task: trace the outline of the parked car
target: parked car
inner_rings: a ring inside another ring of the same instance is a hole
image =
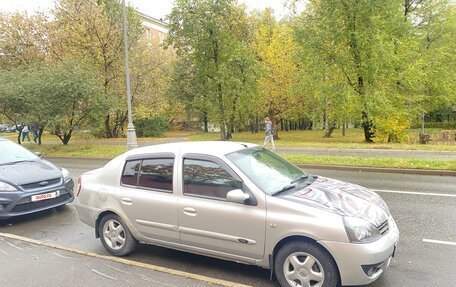
[[[137,148],[117,157],[102,168],[85,173],[78,180],[76,207],[80,220],[95,228],[95,234],[110,253],[117,256],[125,256],[132,252],[139,242],[153,244],[224,259],[268,268],[274,273],[281,286],[319,286],[362,285],[376,280],[386,268],[394,255],[400,232],[384,201],[374,192],[361,186],[307,173],[274,153],[253,144],[229,142],[194,142],[166,144]]]
[[[9,133],[17,132],[18,130],[16,126],[15,125],[11,125],[3,124],[1,125],[0,126],[0,132]],[[20,128],[21,126],[19,125],[18,127]]]
[[[12,217],[31,213],[63,205],[73,201],[74,197],[73,192],[74,184],[69,172],[65,169],[57,166],[13,142],[4,138],[0,138],[0,220],[4,220]]]

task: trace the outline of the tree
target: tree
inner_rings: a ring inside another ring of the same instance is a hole
[[[292,28],[286,23],[277,23],[274,17],[272,10],[266,9],[261,15],[256,24],[254,49],[263,69],[259,82],[259,87],[261,100],[261,104],[264,108],[263,113],[268,114],[272,122],[276,123],[276,118],[285,116],[292,117],[297,114],[299,109],[296,109],[297,103],[297,96],[296,91],[293,87],[297,78],[298,68],[296,58],[297,50],[297,46],[294,40]]]
[[[207,0],[177,0],[169,17],[170,25],[168,44],[176,50],[178,57],[188,59],[194,70],[194,80],[198,80],[205,100],[209,118],[220,126],[222,140],[230,139],[235,123],[241,111],[240,103],[243,102],[243,98],[252,96],[251,91],[254,91],[256,69],[254,68],[256,61],[249,48],[250,32],[248,19],[244,6],[237,6],[235,0],[223,0],[219,1]]]
[[[456,48],[456,5],[450,1],[444,0],[428,0],[424,1],[410,1],[409,6],[405,5],[406,17],[414,24],[412,31],[417,43],[415,51],[417,60],[413,64],[413,71],[420,74],[420,81],[415,90],[417,95],[414,105],[423,116],[422,132],[424,132],[424,114],[443,107],[448,107],[456,103],[456,85],[454,80],[456,56],[454,52]]]
[[[66,59],[58,62],[45,62],[28,66],[21,66],[10,71],[3,70],[4,81],[0,83],[0,94],[5,98],[1,98],[2,112],[12,121],[16,124],[35,124],[39,126],[41,135],[44,129],[48,130],[59,138],[65,146],[69,142],[74,131],[83,127],[92,122],[96,121],[104,109],[99,97],[98,87],[94,81],[95,76],[90,67],[72,59]]]
[[[367,142],[373,141],[376,127],[380,122],[376,121],[383,115],[391,113],[405,113],[407,100],[406,95],[399,93],[396,88],[398,78],[395,70],[402,59],[400,54],[395,53],[395,41],[406,24],[401,10],[402,4],[395,0],[384,1],[379,5],[366,0],[348,0],[340,1],[326,0],[324,1],[311,1],[298,24],[297,31],[301,46],[305,51],[314,57],[321,60],[331,73],[330,79],[345,79],[339,83],[347,86],[356,94],[359,105],[364,136]]]
[[[39,13],[32,16],[18,13],[12,14],[4,14],[0,13],[0,68],[5,69],[11,69],[20,65],[30,64],[44,60],[46,56],[46,48],[43,44],[41,30],[46,25],[47,19],[43,14]]]
[[[122,7],[117,0],[60,0],[57,4],[55,10],[54,33],[49,33],[56,51],[56,55],[83,59],[97,68],[97,77],[101,90],[101,94],[107,106],[103,124],[106,138],[117,137],[124,128],[127,118],[127,113],[124,83],[125,79],[123,39]],[[139,16],[130,7],[127,11],[129,50],[137,43],[142,31],[140,20]]]

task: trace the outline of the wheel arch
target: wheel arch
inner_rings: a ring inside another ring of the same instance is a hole
[[[274,264],[276,256],[278,252],[282,247],[291,242],[307,242],[315,245],[325,251],[330,257],[330,258],[334,263],[337,269],[339,280],[341,283],[340,269],[337,263],[337,262],[331,253],[324,246],[320,244],[314,239],[301,235],[292,235],[286,237],[282,239],[278,242],[276,244],[274,247],[272,254],[270,254],[269,260],[271,275],[271,279],[274,274],[275,276]]]
[[[113,211],[109,210],[106,210],[98,214],[97,218],[95,222],[95,236],[96,238],[100,238],[100,233],[99,235],[100,230],[99,226],[100,222],[101,219],[105,216],[109,214],[113,214],[119,216],[118,214]]]

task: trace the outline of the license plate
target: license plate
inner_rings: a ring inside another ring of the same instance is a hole
[[[54,192],[53,192],[41,194],[31,196],[31,201],[34,202],[44,200],[55,198],[59,196],[60,194],[60,192],[58,191]]]

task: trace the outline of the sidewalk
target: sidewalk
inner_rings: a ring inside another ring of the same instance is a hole
[[[34,240],[13,235],[0,233],[0,268],[1,272],[0,281],[0,286],[17,287],[27,286],[32,287],[50,286],[55,287],[80,286],[95,287],[125,286],[180,287],[185,286],[192,287],[207,287],[214,286],[237,287],[248,287],[248,286],[231,282],[151,265],[140,263],[123,258],[98,255],[65,247],[53,246]]]

